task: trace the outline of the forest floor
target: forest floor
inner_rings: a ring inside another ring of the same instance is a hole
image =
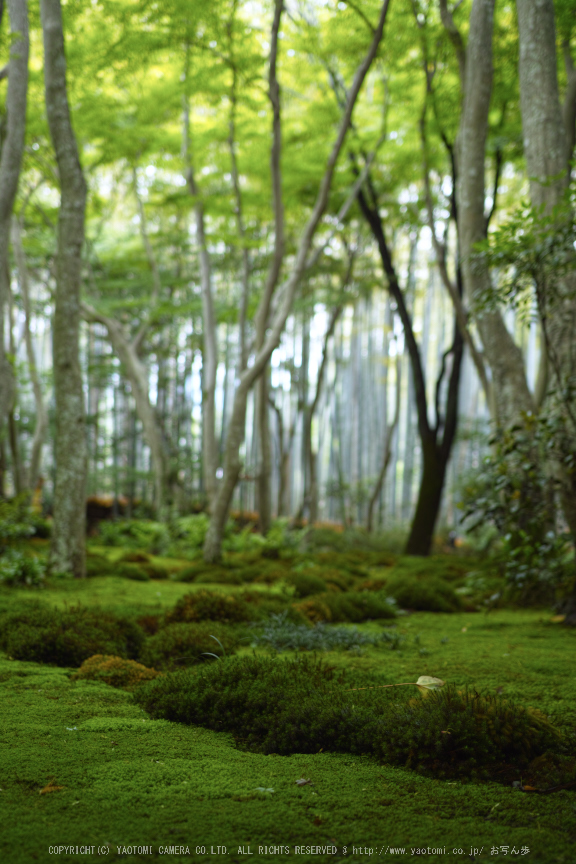
[[[338,753],[267,755],[239,750],[230,734],[149,718],[126,691],[95,680],[71,680],[73,669],[13,659],[0,653],[1,742],[2,746],[0,859],[7,864],[108,860],[227,861],[339,860],[400,862],[419,855],[446,862],[521,859],[547,864],[576,861],[576,786],[546,794],[525,792],[509,784],[436,779],[361,756]],[[329,651],[322,654],[330,665],[384,683],[411,682],[423,675],[438,676],[448,683],[506,697],[541,710],[559,727],[574,729],[576,712],[576,633],[553,622],[549,610],[495,609],[476,613],[412,612],[395,619],[354,625],[361,633],[395,632],[401,639],[400,645],[368,645],[360,651]],[[233,596],[245,590],[239,585],[187,584],[164,579],[136,582],[110,575],[77,582],[55,582],[38,591],[14,588],[0,590],[0,612],[26,608],[32,602],[68,610],[80,604],[121,614],[159,616],[189,592],[209,590]],[[250,587],[274,595],[275,586],[259,585]],[[265,648],[239,647],[240,656]]]

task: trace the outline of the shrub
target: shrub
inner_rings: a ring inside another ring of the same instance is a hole
[[[426,697],[409,698],[404,687],[349,693],[356,682],[343,676],[337,681],[332,668],[306,655],[285,661],[260,657],[233,658],[209,667],[194,675],[184,671],[169,675],[137,690],[134,699],[154,717],[232,732],[242,746],[263,753],[317,753],[320,749],[370,755],[393,764],[403,765],[440,776],[489,776],[497,771],[503,761],[521,766],[548,750],[560,748],[560,735],[541,714],[500,698],[447,687]]]
[[[236,642],[229,629],[217,624],[205,622],[195,624],[189,623],[176,623],[168,625],[147,640],[142,653],[142,659],[147,665],[166,670],[189,666],[209,659],[207,652],[220,656],[233,654]]]
[[[135,622],[100,609],[79,606],[61,610],[36,604],[23,611],[3,616],[0,629],[0,647],[15,659],[65,666],[80,666],[84,660],[96,654],[106,654],[132,658],[137,658],[144,639],[143,631]]]
[[[148,520],[119,520],[117,521],[102,521],[99,526],[100,541],[103,545],[115,547],[126,547],[134,549],[144,549],[156,554],[161,554],[166,551],[170,543],[170,538],[168,530],[164,524]]]
[[[130,690],[145,682],[155,679],[161,674],[153,668],[149,668],[135,661],[115,656],[97,654],[85,660],[79,670],[71,675],[71,680],[96,680],[114,687]]]
[[[433,577],[423,580],[412,577],[395,576],[386,581],[386,592],[397,601],[400,607],[421,611],[452,612],[458,611],[461,607],[461,602],[451,585],[439,578]]]
[[[206,534],[209,524],[209,518],[207,514],[203,513],[195,514],[175,519],[170,527],[170,532],[173,538],[189,548],[198,549],[203,546]]]
[[[252,642],[252,647],[263,646],[279,651],[288,650],[324,651],[331,650],[347,650],[356,649],[366,645],[375,645],[386,643],[392,648],[398,647],[403,638],[397,633],[368,634],[359,632],[356,628],[347,628],[330,625],[320,622],[313,626],[297,624],[289,620],[287,611],[279,614],[271,615],[263,630],[255,636]]]
[[[33,524],[33,515],[26,495],[21,495],[9,501],[7,500],[0,500],[0,548],[16,540],[27,538],[33,535],[35,531]]]
[[[16,549],[8,548],[0,558],[0,583],[12,586],[20,586],[37,587],[43,584],[45,579],[45,564],[40,560],[32,556],[27,555]]]
[[[208,620],[230,623],[248,621],[252,619],[250,608],[246,602],[233,596],[205,591],[200,591],[196,593],[189,593],[180,598],[173,609],[165,615],[167,623],[182,622],[196,622]]]

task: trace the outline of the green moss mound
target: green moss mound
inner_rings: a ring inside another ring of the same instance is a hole
[[[137,658],[144,640],[144,632],[134,621],[97,608],[75,607],[62,610],[34,604],[25,610],[3,616],[0,622],[0,648],[15,659],[65,666],[79,666],[88,658],[96,654],[115,655],[126,658]]]
[[[294,587],[294,595],[298,598],[303,598],[326,591],[327,587],[326,582],[319,576],[312,572],[294,572],[289,574],[287,578],[288,583]]]
[[[403,688],[377,689],[351,693],[351,679],[335,676],[333,669],[320,661],[306,656],[286,661],[257,657],[232,658],[202,670],[198,675],[180,671],[140,688],[134,698],[152,717],[232,732],[242,747],[264,753],[317,753],[320,749],[369,755],[392,764],[402,765],[439,776],[492,776],[505,764],[526,765],[530,760],[560,746],[560,735],[541,714],[495,696],[485,696],[448,687],[427,697],[410,698]]]
[[[149,668],[133,660],[129,660],[115,656],[97,654],[85,660],[79,670],[71,676],[71,680],[95,680],[117,688],[130,690],[145,682],[156,679],[160,673],[153,668]]]
[[[249,606],[245,601],[234,596],[205,591],[186,594],[178,601],[173,609],[165,615],[167,623],[186,622],[190,623],[208,620],[229,623],[234,623],[252,620],[253,616]]]
[[[445,612],[449,613],[459,611],[462,607],[462,601],[449,583],[437,577],[430,577],[422,580],[412,576],[406,576],[397,575],[386,579],[385,588],[387,594],[395,599],[399,606],[408,609],[419,611]]]
[[[299,603],[295,604],[295,608],[310,621],[314,623],[325,621],[337,623],[351,622],[358,623],[369,620],[390,619],[395,617],[395,611],[382,594],[366,592],[350,592],[326,593]]]
[[[236,641],[230,629],[211,622],[201,623],[174,623],[167,626],[148,639],[142,651],[142,660],[146,665],[163,670],[170,670],[193,665],[209,659],[206,655],[208,652],[220,657],[234,653]]]

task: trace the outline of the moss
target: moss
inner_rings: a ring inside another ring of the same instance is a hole
[[[252,620],[250,608],[245,601],[234,596],[204,591],[187,594],[179,600],[173,609],[165,615],[167,623],[182,622],[196,622],[208,620],[232,623]]]
[[[382,596],[362,592],[343,592],[339,593],[327,593],[294,605],[295,608],[311,622],[316,623],[322,621],[335,622],[359,622],[376,619],[389,619],[395,617],[395,612]]]
[[[126,659],[111,655],[105,655],[97,654],[85,660],[80,668],[71,676],[71,680],[92,680],[99,681],[114,687],[130,690],[148,681],[155,679],[160,673],[153,668],[149,668],[135,661]]]
[[[314,594],[325,592],[327,586],[325,581],[319,576],[309,570],[300,572],[291,572],[287,578],[288,583],[294,587],[294,593],[297,598],[304,598]]]
[[[316,753],[320,749],[371,755],[376,758],[441,776],[488,776],[502,762],[525,766],[534,758],[561,745],[562,738],[541,713],[493,695],[489,696],[448,687],[427,697],[410,698],[398,689],[352,693],[350,678],[335,675],[333,667],[305,655],[286,661],[256,657],[232,658],[195,674],[176,673],[140,689],[134,697],[152,716],[184,723],[191,723],[233,732],[244,747],[265,753]]]
[[[234,653],[237,640],[229,629],[214,622],[204,622],[200,623],[179,623],[169,624],[147,640],[141,654],[143,662],[159,669],[166,670],[189,666],[209,660],[207,653],[223,656]]]
[[[454,612],[462,608],[462,602],[450,584],[439,578],[433,577],[423,580],[413,577],[396,575],[386,580],[385,587],[386,593],[395,599],[399,605],[403,608],[421,611]]]
[[[125,562],[116,563],[114,570],[116,576],[127,579],[140,582],[148,581],[150,577],[149,573],[140,564]]]
[[[96,654],[112,654],[136,659],[144,640],[144,633],[138,625],[130,620],[96,608],[76,607],[60,610],[35,604],[22,611],[6,615],[0,624],[0,647],[16,659],[66,666],[79,666],[85,659]]]

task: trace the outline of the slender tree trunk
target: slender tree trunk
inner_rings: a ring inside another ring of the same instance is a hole
[[[47,117],[58,166],[61,190],[56,263],[56,286],[53,328],[53,357],[56,418],[54,520],[50,558],[50,569],[80,577],[85,576],[85,527],[86,439],[83,390],[79,354],[80,292],[86,194],[86,187],[70,117],[67,94],[65,53],[60,0],[41,0],[41,12],[44,46],[44,69]]]
[[[11,218],[17,190],[24,145],[28,79],[28,61],[29,47],[27,7],[26,0],[8,0],[11,39],[10,56],[8,66],[8,87],[6,101],[6,127],[0,160],[0,441],[4,433],[5,422],[13,407],[15,395],[15,385],[13,369],[6,356],[5,341],[5,314],[10,292],[10,283],[8,257]]]
[[[492,40],[494,0],[474,0],[471,12],[464,87],[464,103],[461,118],[457,154],[457,213],[459,242],[465,292],[470,297],[483,297],[490,291],[490,275],[487,267],[472,264],[473,245],[486,237],[484,164],[492,83]],[[535,408],[527,383],[522,354],[506,327],[499,311],[488,311],[477,316],[477,324],[486,356],[492,372],[494,403],[497,420],[502,426],[510,426],[526,412],[533,412]]]
[[[400,378],[401,364],[400,359],[397,359],[396,366],[396,382],[395,405],[394,415],[391,423],[387,425],[385,434],[384,441],[381,465],[374,488],[368,503],[366,527],[368,532],[372,532],[374,525],[374,511],[377,503],[380,499],[386,476],[392,455],[392,444],[395,432],[398,426],[400,415],[401,395]]]
[[[138,416],[142,424],[144,437],[150,449],[154,484],[154,504],[160,519],[165,519],[170,508],[171,496],[169,477],[169,455],[157,412],[150,401],[147,371],[139,357],[133,342],[128,339],[122,327],[121,323],[98,312],[87,304],[83,303],[81,309],[83,316],[86,320],[103,324],[107,329],[110,342],[123,367],[123,371],[130,384]]]
[[[36,488],[40,474],[42,451],[48,425],[48,417],[44,401],[32,339],[30,326],[31,318],[29,283],[25,256],[22,244],[19,219],[12,219],[12,244],[18,270],[18,278],[25,316],[24,325],[24,334],[30,379],[32,384],[35,405],[36,419],[26,486],[31,490]]]
[[[264,536],[269,532],[271,525],[272,508],[271,487],[272,459],[269,414],[269,383],[270,367],[268,363],[258,381],[256,400],[257,405],[259,462],[257,480],[257,507],[259,515],[259,529]]]

